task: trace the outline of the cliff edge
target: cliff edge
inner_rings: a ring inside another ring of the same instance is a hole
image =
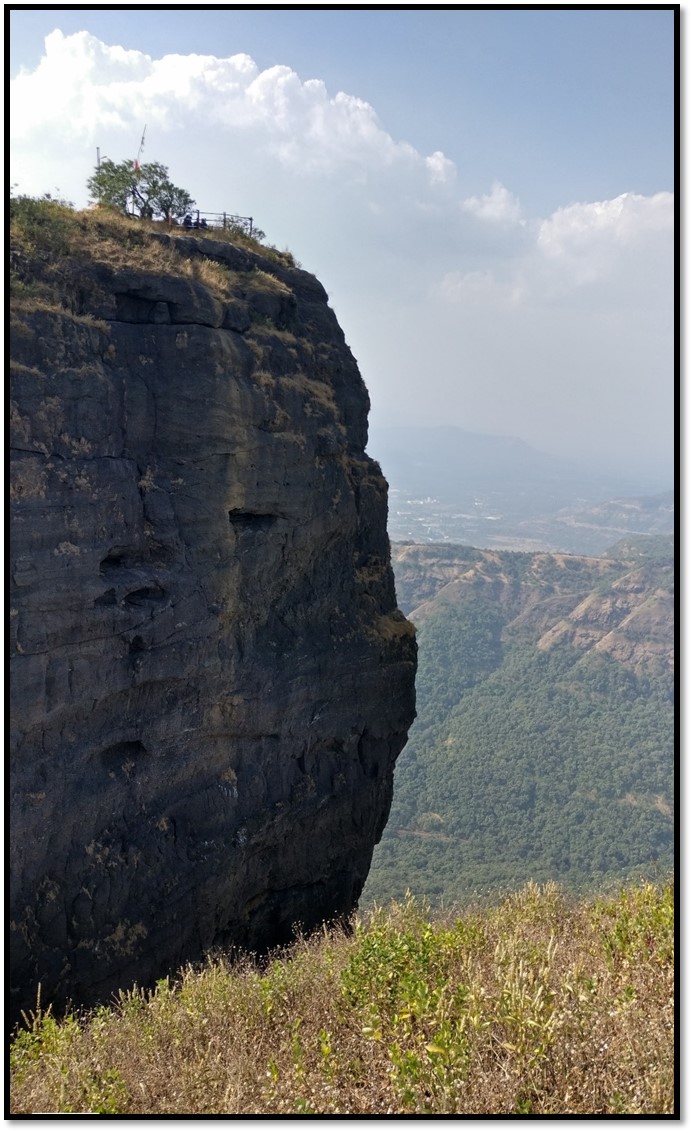
[[[158,226],[99,213],[75,213],[30,202],[12,225],[11,740],[11,975],[13,1010],[32,1007],[40,981],[43,1001],[93,1003],[134,981],[145,984],[216,947],[265,948],[354,909],[390,809],[393,767],[413,718],[416,651],[413,629],[397,609],[386,528],[387,487],[378,465],[366,455],[368,395],[321,284],[284,254],[237,241],[169,234]]]

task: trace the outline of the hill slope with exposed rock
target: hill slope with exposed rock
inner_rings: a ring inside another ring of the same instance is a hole
[[[607,655],[634,668],[646,668],[659,659],[672,671],[674,666],[674,558],[665,554],[643,563],[636,557],[593,557],[548,553],[509,552],[442,545],[392,544],[400,603],[417,626],[443,607],[469,601],[473,595],[496,603],[508,612],[507,635],[520,628],[538,633],[536,647],[542,651],[563,642],[581,651]]]
[[[674,560],[665,542],[644,552],[636,540],[625,540],[601,558],[488,550],[447,545],[393,544],[393,560],[401,606],[417,627],[419,644],[418,717],[397,768],[393,807],[385,836],[375,855],[364,896],[379,902],[412,893],[449,902],[528,881],[557,880],[579,889],[669,869],[673,862],[674,764]]]

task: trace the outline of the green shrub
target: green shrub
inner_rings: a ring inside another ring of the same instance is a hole
[[[580,1115],[669,1115],[675,1109],[673,985],[674,889],[669,883],[625,887],[618,896],[577,902],[554,885],[529,885],[492,908],[432,914],[414,899],[357,917],[351,934],[327,931],[298,942],[261,967],[249,958],[232,965],[220,956],[146,991],[135,988],[121,994],[116,1005],[59,1020],[39,1008],[17,1033],[11,1048],[11,1114],[47,1113],[147,1114]]]

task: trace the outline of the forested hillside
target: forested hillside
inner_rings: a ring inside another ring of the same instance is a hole
[[[627,541],[602,558],[478,550],[471,547],[392,545],[399,601],[419,630],[418,718],[396,769],[394,801],[388,826],[376,852],[363,901],[399,898],[407,891],[448,902],[526,882],[554,879],[581,890],[618,878],[666,871],[673,861],[673,589],[674,561],[666,546]]]

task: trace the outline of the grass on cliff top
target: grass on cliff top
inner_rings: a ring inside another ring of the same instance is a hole
[[[113,209],[100,207],[79,211],[52,198],[10,197],[10,244],[13,253],[58,264],[61,258],[85,256],[116,268],[127,267],[146,272],[186,275],[208,286],[213,293],[227,298],[241,274],[232,272],[222,265],[204,257],[185,258],[174,244],[166,246],[153,237],[169,231],[164,223],[126,216]],[[266,266],[273,261],[285,267],[297,266],[291,254],[265,245],[237,228],[188,231],[174,227],[172,234],[232,243],[262,257]],[[253,281],[256,286],[263,284],[271,290],[286,290],[285,284],[266,271],[254,269]],[[31,286],[23,284],[17,271],[10,271],[11,292],[15,299],[31,299]],[[41,290],[33,283],[38,298]]]
[[[664,1115],[674,1113],[674,884],[632,886],[615,897],[570,902],[555,885],[530,885],[495,908],[431,919],[427,909],[411,901],[356,918],[352,935],[328,931],[298,943],[262,968],[248,960],[232,965],[220,958],[159,983],[154,991],[122,992],[116,1005],[59,1021],[40,1010],[16,1036],[11,1053],[11,1114],[81,1113],[135,1115],[335,1115],[563,1115]]]

